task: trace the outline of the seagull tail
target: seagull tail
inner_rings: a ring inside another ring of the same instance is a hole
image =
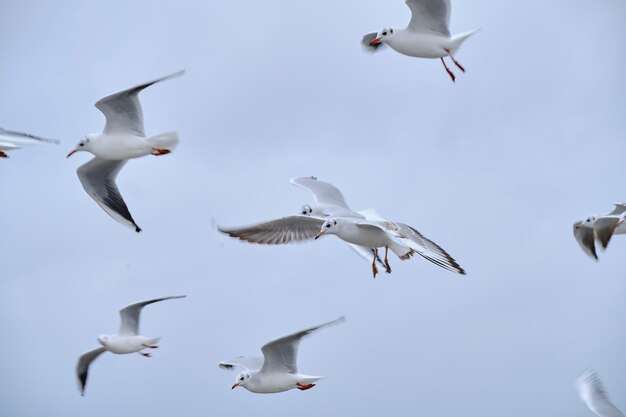
[[[480,30],[481,29],[474,29],[474,30],[455,35],[450,39],[451,45],[452,43],[451,49],[452,53],[455,53],[461,46],[467,38],[468,38]]]
[[[161,134],[148,138],[147,141],[153,148],[162,149],[172,151],[175,149],[179,142],[178,132],[169,132]]]

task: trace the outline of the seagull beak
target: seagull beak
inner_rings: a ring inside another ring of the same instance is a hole
[[[71,150],[67,155],[66,158],[68,158],[79,150],[76,149]]]
[[[372,41],[371,39],[370,46],[375,46],[380,44],[381,43],[381,39],[379,38],[374,38]]]
[[[325,235],[325,231],[321,231],[319,232],[315,235],[315,239],[313,240],[317,240],[320,237],[324,235]]]
[[[236,383],[230,388],[233,389],[239,386],[239,385],[240,384]]]

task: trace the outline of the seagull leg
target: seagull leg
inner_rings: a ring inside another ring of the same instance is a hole
[[[387,273],[391,273],[391,268],[388,259],[388,246],[389,245],[385,246],[385,252],[384,261]]]
[[[141,355],[145,357],[149,357],[147,358],[151,357],[151,354],[149,353],[139,352],[137,352]]]
[[[0,158],[8,158],[8,156],[5,152],[1,151],[0,152]]]
[[[149,348],[154,349],[159,347],[160,346],[152,345],[147,345],[143,344],[142,346],[146,347],[144,348]]]
[[[378,257],[378,248],[374,248],[374,255],[372,263],[372,267],[373,277],[375,278],[378,272],[377,268],[376,267],[376,261]]]
[[[440,57],[441,61],[448,74],[451,78],[454,83],[455,81],[455,76],[450,69],[449,69],[444,60],[442,56],[441,59]]]
[[[447,51],[449,56],[450,57],[455,65],[463,72],[465,72],[465,70],[463,66],[458,62],[455,59],[449,50],[446,49],[446,53]]]
[[[157,148],[153,148],[151,154],[156,156],[165,155],[171,153],[171,151],[167,149]]]
[[[312,388],[317,384],[304,384],[296,383],[298,389],[302,391],[307,390]]]

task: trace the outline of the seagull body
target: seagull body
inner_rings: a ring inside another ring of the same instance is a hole
[[[102,347],[87,352],[80,357],[76,369],[80,391],[83,396],[87,380],[89,368],[91,364],[98,356],[106,351],[117,354],[139,353],[145,357],[151,357],[149,353],[140,352],[147,348],[157,348],[156,344],[160,341],[160,337],[152,338],[139,335],[139,322],[141,310],[146,305],[170,299],[182,298],[187,297],[183,295],[158,298],[139,302],[127,306],[120,310],[121,323],[119,331],[117,335],[101,335],[97,338]]]
[[[623,413],[611,402],[599,376],[595,370],[591,369],[587,369],[576,379],[576,385],[580,396],[583,401],[589,408],[589,409],[599,417],[625,417]]]
[[[440,58],[448,74],[454,83],[456,77],[448,67],[443,59],[447,55],[461,71],[465,72],[464,67],[454,59],[454,55],[466,39],[478,30],[474,30],[453,36],[450,35],[449,26],[451,6],[449,0],[405,0],[413,16],[406,28],[398,28],[386,27],[380,31],[367,34],[362,38],[362,44],[370,51],[375,51],[383,44],[387,45],[396,51],[407,56],[423,58]]]
[[[46,143],[52,143],[56,144],[60,143],[58,140],[48,139],[25,133],[6,130],[0,127],[0,158],[9,158],[5,151],[10,151],[22,148],[24,146],[37,146]]]
[[[308,240],[314,240],[316,234],[327,217],[333,215],[355,217],[365,219],[364,215],[351,209],[347,204],[340,190],[331,184],[318,180],[314,177],[291,178],[290,183],[311,193],[316,201],[313,205],[304,204],[299,215],[289,216],[248,226],[232,228],[218,227],[219,231],[241,240],[259,244],[283,244],[300,242]],[[369,262],[376,262],[382,265],[382,260],[374,256],[373,248],[349,244],[350,248],[360,256]]]
[[[615,202],[613,211],[605,215],[592,215],[578,222],[574,223],[573,228],[574,236],[585,253],[597,260],[598,258],[595,246],[595,240],[599,241],[603,249],[606,249],[613,235],[620,234],[626,234],[626,204],[621,202]]]
[[[302,390],[306,390],[315,386],[315,382],[326,377],[318,376],[312,376],[299,373],[297,367],[297,353],[299,345],[301,339],[322,328],[345,321],[345,316],[333,321],[309,328],[274,340],[266,344],[262,348],[263,357],[239,357],[219,363],[220,368],[229,370],[236,367],[244,369],[238,375],[232,388],[243,387],[254,393],[277,393],[296,388]]]
[[[463,275],[467,274],[455,259],[436,243],[425,237],[415,229],[407,224],[388,221],[380,216],[374,209],[361,211],[365,215],[365,219],[350,217],[328,217],[317,234],[316,239],[327,234],[333,234],[346,242],[361,246],[374,248],[375,256],[378,257],[378,248],[385,247],[384,263],[387,271],[391,270],[388,259],[388,250],[392,251],[402,260],[406,260],[417,254],[445,269]],[[378,272],[376,264],[372,262],[372,270],[374,278]]]
[[[167,154],[174,150],[179,141],[178,134],[174,131],[146,138],[144,129],[142,108],[138,96],[141,91],[156,83],[183,75],[184,70],[165,77],[133,87],[106,97],[97,102],[96,107],[106,116],[106,124],[103,132],[99,134],[88,134],[76,147],[68,153],[67,158],[80,150],[92,153],[95,157],[77,169],[79,179],[85,190],[109,215],[119,222],[132,228],[137,232],[142,231],[135,222],[115,183],[116,176],[128,160],[151,154],[157,156]]]

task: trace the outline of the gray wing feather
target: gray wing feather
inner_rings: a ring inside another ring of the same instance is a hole
[[[127,161],[125,160],[117,161],[94,158],[78,168],[77,173],[81,183],[86,192],[112,217],[117,221],[132,228],[137,232],[142,231],[133,219],[126,204],[123,199],[115,182],[117,175]]]
[[[615,207],[612,212],[609,213],[609,215],[619,215],[625,212],[626,210],[626,204],[621,202],[618,202],[614,203],[614,205]]]
[[[139,331],[139,326],[140,314],[143,307],[150,304],[170,299],[183,298],[187,296],[183,295],[181,296],[171,296],[159,298],[138,302],[127,306],[120,310],[121,323],[119,331],[119,336],[125,336],[138,335]]]
[[[595,231],[597,239],[600,241],[603,248],[606,249],[610,240],[613,235],[618,224],[620,219],[615,217],[604,217],[596,220],[594,223],[593,227]]]
[[[61,142],[58,140],[45,138],[26,133],[22,132],[12,131],[0,128],[0,137],[5,136],[7,140],[11,140],[11,137],[17,137],[17,139],[25,139],[31,141],[37,142],[50,143],[58,144]]]
[[[183,75],[185,71],[183,70],[178,72],[110,95],[99,100],[95,105],[106,117],[106,124],[104,129],[104,133],[130,133],[139,136],[145,137],[142,108],[138,96],[141,91],[153,84]]]
[[[450,37],[449,26],[451,7],[450,0],[406,0],[406,3],[411,10],[412,16],[408,26],[408,29],[414,32],[432,32]]]
[[[576,222],[573,226],[573,233],[576,240],[585,253],[597,260],[598,258],[595,247],[594,237],[594,233],[593,229],[586,227],[576,227],[581,225],[583,222]]]
[[[326,327],[343,322],[346,320],[343,316],[335,320],[316,326],[285,336],[274,340],[264,345],[261,350],[264,356],[264,363],[259,373],[272,373],[276,372],[297,373],[297,353],[300,341],[303,337],[307,336],[320,329]]]
[[[249,226],[234,228],[217,227],[219,231],[230,236],[252,243],[265,244],[283,244],[299,242],[307,240],[312,240],[319,231],[323,223],[323,220],[315,217],[307,216],[290,216]]]
[[[291,183],[310,192],[313,196],[316,203],[320,204],[337,206],[351,211],[345,200],[343,195],[339,189],[331,184],[318,180],[314,177],[303,177],[299,178],[294,178],[290,180]]]
[[[599,376],[595,370],[587,369],[578,377],[576,383],[579,394],[581,398],[590,409],[599,417],[624,417],[624,414],[611,402]]]
[[[235,367],[239,367],[247,370],[254,371],[258,371],[263,365],[264,361],[264,357],[245,357],[241,356],[229,360],[220,362],[218,365],[221,369],[230,370],[234,369]]]
[[[106,350],[102,347],[88,352],[84,354],[80,357],[76,367],[76,372],[79,384],[79,389],[82,396],[84,395],[88,374],[90,364],[101,354]]]
[[[396,223],[400,227],[400,231],[419,246],[421,250],[414,249],[419,255],[433,263],[447,270],[458,273],[462,275],[466,275],[465,271],[453,257],[437,244],[424,236],[414,228],[406,224],[400,223]]]

